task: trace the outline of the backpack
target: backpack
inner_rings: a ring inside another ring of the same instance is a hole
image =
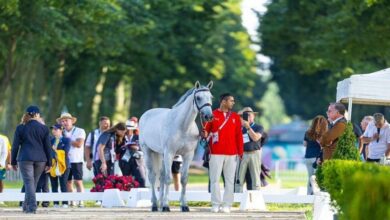
[[[51,177],[55,177],[63,175],[67,167],[66,166],[65,151],[63,150],[52,150],[54,151],[56,156],[53,158],[52,159],[52,167],[50,168],[50,172],[49,172]]]

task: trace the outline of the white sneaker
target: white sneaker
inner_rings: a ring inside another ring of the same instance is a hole
[[[225,206],[221,208],[221,211],[224,213],[230,213],[230,207],[226,206]]]
[[[64,204],[63,203],[62,208],[68,208],[70,207],[66,204]]]
[[[102,204],[102,202],[100,201],[96,201],[95,205],[97,206],[101,206]]]
[[[220,209],[221,208],[217,205],[213,205],[211,208],[211,212],[216,213],[218,213]]]

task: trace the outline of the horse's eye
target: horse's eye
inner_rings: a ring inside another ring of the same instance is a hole
[[[200,101],[202,99],[200,97],[196,97],[197,101]]]

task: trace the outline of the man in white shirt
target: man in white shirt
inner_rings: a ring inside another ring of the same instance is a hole
[[[62,124],[64,128],[64,136],[71,139],[71,145],[70,150],[68,155],[71,165],[67,185],[68,192],[73,192],[73,179],[77,189],[77,192],[84,192],[83,181],[82,183],[83,173],[84,149],[83,147],[86,135],[84,129],[79,128],[73,125],[76,123],[77,119],[68,113],[62,113],[60,118],[57,119],[57,122]],[[79,202],[79,207],[84,207],[83,202]]]
[[[99,161],[99,156],[97,146],[97,142],[100,136],[104,131],[108,130],[111,126],[110,119],[105,116],[101,116],[99,120],[99,128],[95,129],[91,132],[88,135],[85,144],[85,156],[87,163],[87,167],[89,171],[93,168],[94,177],[95,176],[99,173],[100,167],[95,166],[95,161]]]
[[[374,120],[368,124],[367,128],[363,135],[363,142],[369,143],[368,148],[368,153],[367,162],[379,162],[381,158],[385,155],[390,158],[390,126],[385,119],[383,114],[379,113],[373,114]]]

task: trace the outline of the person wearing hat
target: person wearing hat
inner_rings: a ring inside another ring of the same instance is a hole
[[[25,199],[23,203],[23,212],[28,213],[35,213],[37,209],[36,197],[35,193],[40,176],[45,171],[49,171],[51,164],[51,149],[50,144],[49,129],[39,121],[40,117],[40,109],[36,106],[29,106],[26,111],[23,117],[25,123],[18,125],[15,131],[12,147],[11,160],[11,164],[14,170],[20,169],[25,188]]]
[[[66,137],[63,136],[63,129],[62,125],[57,123],[50,127],[53,135],[51,139],[51,142],[53,158],[57,158],[57,163],[60,159],[56,153],[57,150],[61,150],[65,152],[65,158],[61,158],[61,159],[65,159],[66,168],[62,175],[53,177],[54,176],[50,176],[51,188],[51,189],[53,193],[57,193],[58,191],[58,186],[60,186],[61,193],[68,192],[67,187],[67,183],[70,170],[70,163],[69,159],[68,154],[70,150],[70,139]],[[62,205],[63,209],[68,207],[68,201],[64,201],[63,200]],[[57,208],[59,207],[59,203],[58,201],[54,201],[54,207]]]
[[[244,152],[242,160],[239,163],[237,169],[236,181],[235,186],[236,192],[243,192],[243,185],[245,181],[245,177],[248,169],[249,168],[250,177],[252,185],[250,188],[253,190],[259,190],[261,185],[260,179],[261,169],[261,139],[264,128],[260,125],[256,124],[254,120],[257,113],[253,111],[251,107],[245,107],[238,113],[241,117],[242,129],[242,134],[244,145]]]
[[[145,171],[143,159],[143,154],[139,146],[139,140],[137,119],[136,117],[132,117],[126,121],[125,126],[126,124],[125,144],[117,147],[116,151],[119,161],[119,166],[123,175],[126,176],[132,176],[140,183],[140,187],[145,187]]]
[[[78,192],[84,192],[83,181],[83,172],[84,150],[84,141],[86,137],[86,133],[84,129],[75,126],[77,118],[72,116],[71,114],[66,112],[67,113],[62,113],[60,117],[56,121],[64,128],[63,132],[65,137],[69,138],[71,142],[70,143],[70,150],[68,154],[70,163],[70,170],[68,178],[67,187],[68,192],[73,192],[73,180],[75,184]],[[84,207],[83,201],[79,201],[79,207]]]

